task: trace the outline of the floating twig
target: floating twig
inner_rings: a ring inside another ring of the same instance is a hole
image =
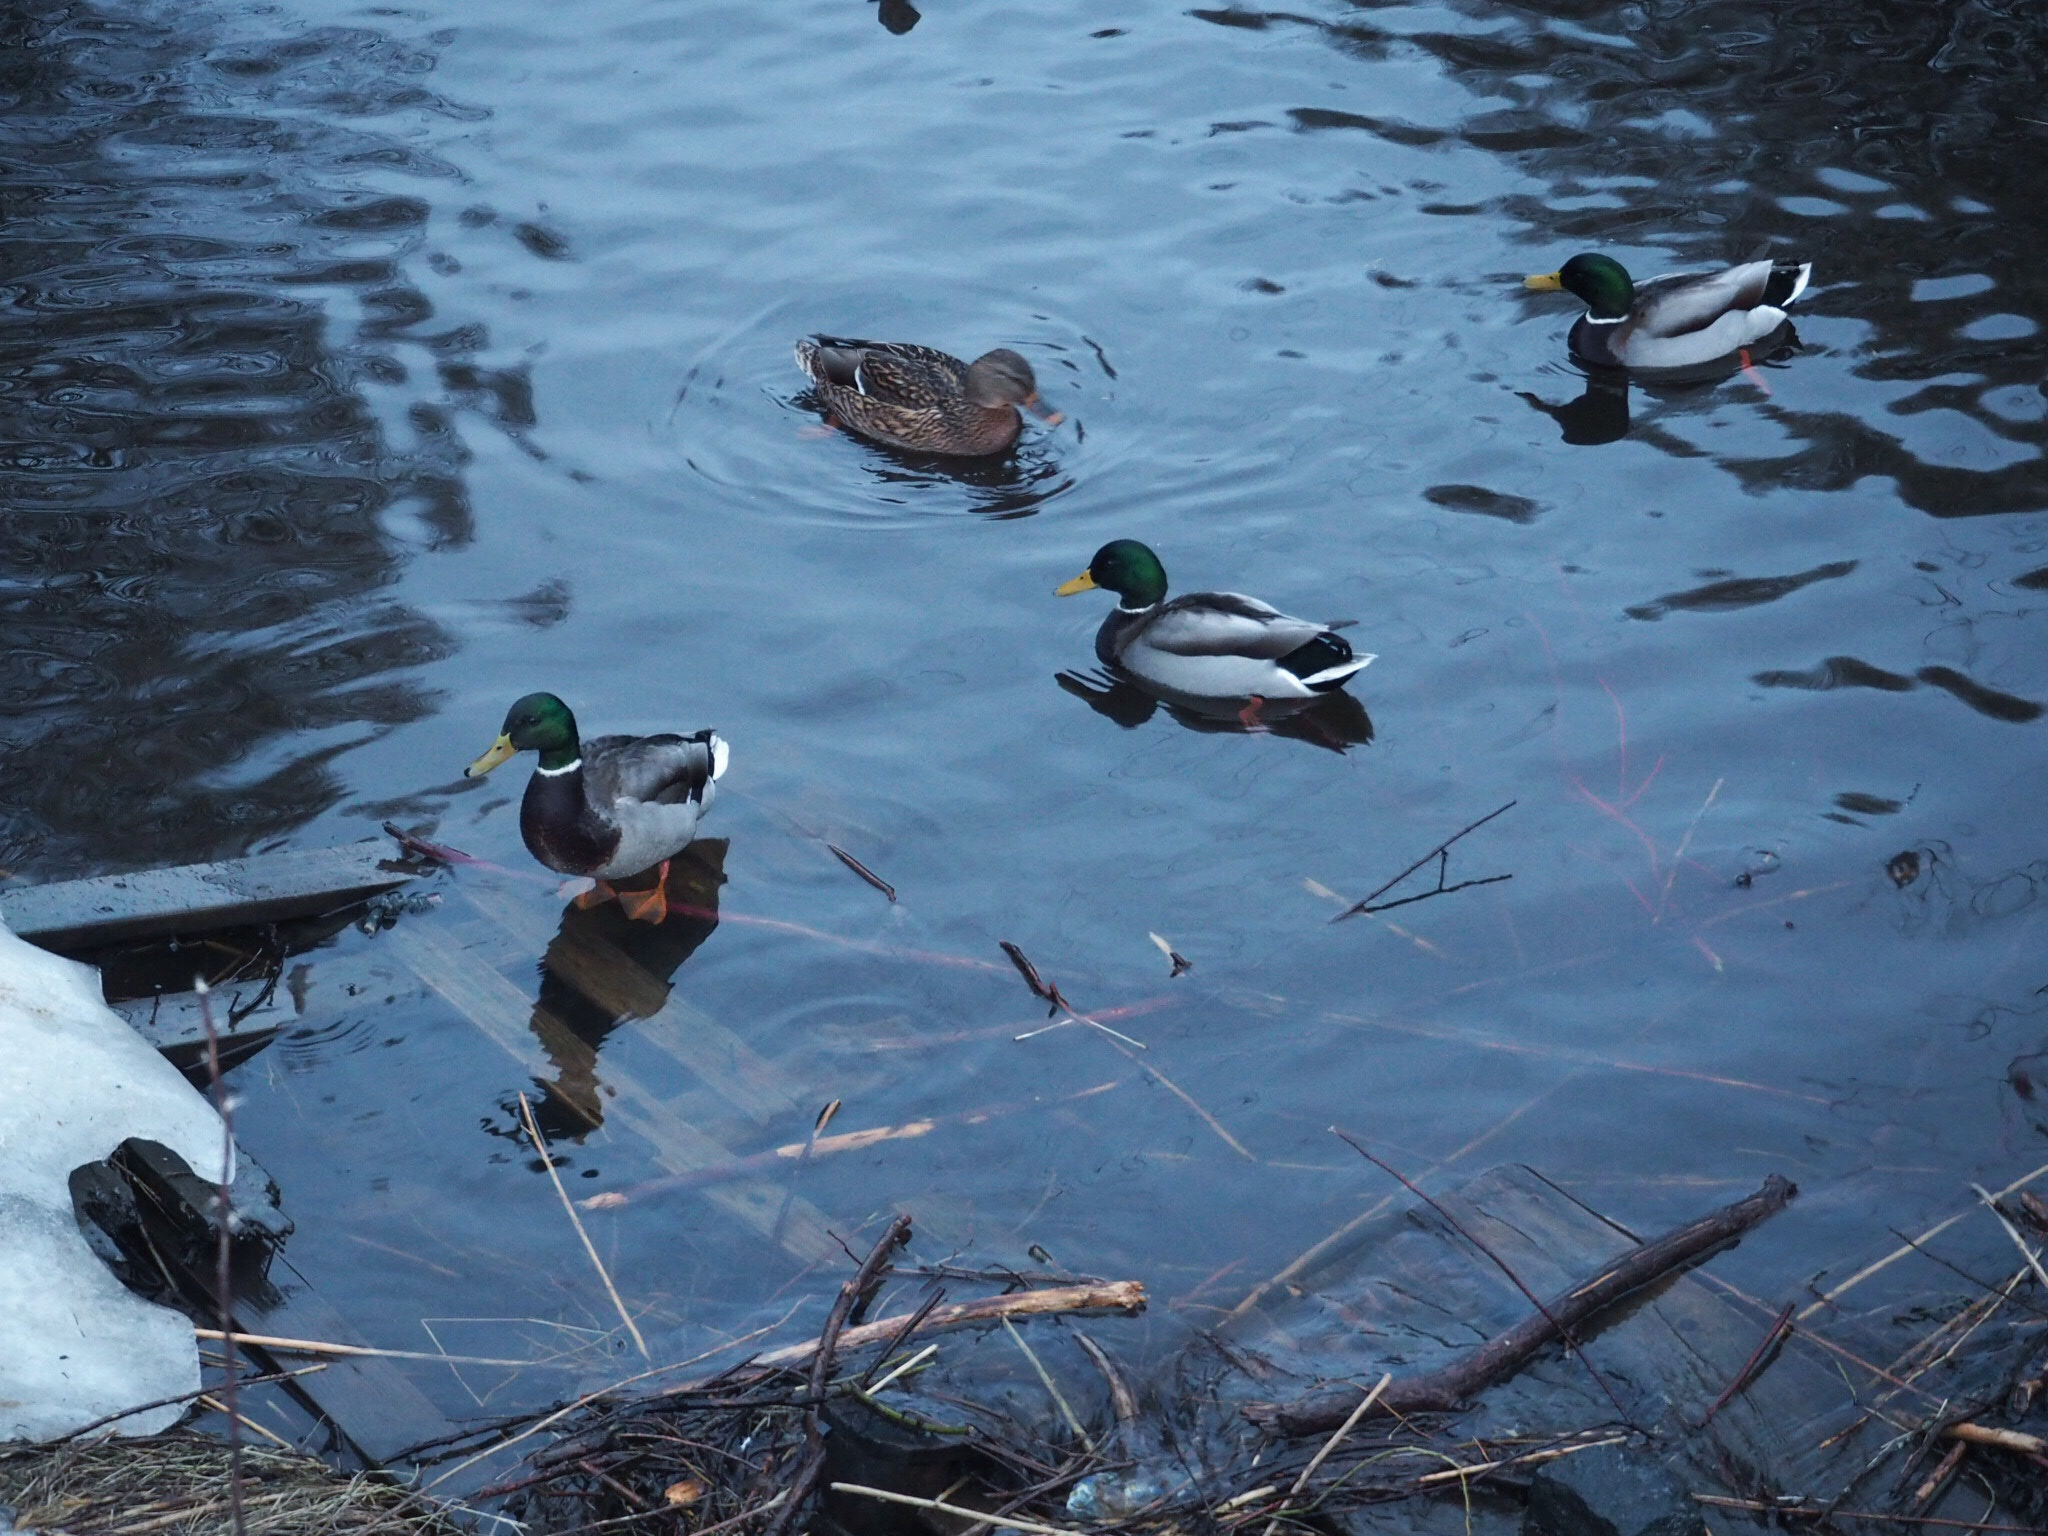
[[[1368,895],[1331,919],[1332,924],[1357,915],[1367,915],[1472,887],[1504,881],[1513,878],[1511,873],[1463,881],[1453,885],[1446,885],[1448,851],[1456,842],[1515,806],[1519,802],[1511,800],[1502,806],[1462,828]],[[1377,899],[1433,860],[1438,860],[1437,885],[1432,890],[1375,906]]]
[[[207,1044],[207,1064],[213,1103],[222,1125],[222,1165],[216,1186],[215,1305],[224,1330],[233,1330],[232,1204],[231,1185],[236,1156],[233,1132],[232,1104],[223,1080],[218,1034],[211,1010],[210,988],[203,977],[193,978]],[[227,1421],[229,1456],[230,1511],[232,1536],[246,1536],[241,1428],[247,1422],[238,1410],[238,1353],[231,1333],[223,1342],[224,1388],[219,1406]]]
[[[384,821],[381,829],[396,841],[404,852],[429,861],[446,865],[482,865],[487,862],[451,847],[406,832],[391,821]]]
[[[828,841],[825,846],[843,864],[868,884],[885,895],[890,904],[896,903],[898,899],[896,890],[892,885],[882,879],[849,852]]]
[[[999,944],[1034,995],[1049,1004],[1049,1018],[1068,1005],[1056,987],[1046,983],[1030,960],[1016,944],[1003,939]]]
[[[820,1136],[842,1106],[842,1100],[835,1098],[826,1104],[819,1113],[797,1157],[797,1168],[791,1172],[790,1180],[772,1230],[771,1242],[780,1246],[786,1222],[796,1197],[797,1183],[813,1154]]]
[[[1085,1024],[1138,1050],[1150,1049],[1145,1043],[1127,1035],[1074,1008],[1061,993],[1056,985],[1045,982],[1033,964],[1018,945],[1006,940],[998,942],[1033,994],[1049,1004],[1049,1018],[1063,1011],[1068,1017],[1012,1037],[1017,1041],[1024,1041],[1071,1023]]]
[[[1763,1338],[1731,1382],[1710,1407],[1701,1422],[1702,1429],[1709,1424],[1724,1406],[1747,1388],[1774,1357],[1777,1346],[1791,1333],[1794,1304],[1788,1302],[1780,1311]]]
[[[1622,1423],[1630,1423],[1627,1411],[1602,1374],[1586,1355],[1571,1330],[1571,1321],[1561,1321],[1506,1262],[1437,1200],[1345,1132],[1333,1127],[1336,1134],[1362,1156],[1400,1183],[1413,1195],[1428,1204],[1440,1217],[1491,1261],[1535,1308],[1552,1335],[1562,1340],[1607,1397]],[[1383,1382],[1374,1395],[1385,1387]]]
[[[1192,969],[1192,963],[1174,949],[1168,940],[1156,932],[1148,932],[1148,936],[1153,943],[1169,959],[1171,966],[1170,979],[1177,978]]]
[[[1381,1411],[1403,1414],[1452,1409],[1476,1391],[1520,1369],[1538,1349],[1636,1290],[1695,1262],[1781,1210],[1798,1191],[1789,1181],[1772,1173],[1756,1193],[1616,1256],[1589,1279],[1564,1290],[1533,1316],[1439,1369],[1398,1379],[1382,1396]],[[1245,1405],[1244,1415],[1267,1432],[1290,1435],[1320,1433],[1341,1422],[1357,1404],[1355,1391],[1300,1398],[1292,1402]]]
[[[579,1217],[574,1204],[567,1195],[554,1162],[536,1122],[527,1096],[521,1091],[518,1098],[526,1130],[583,1245],[625,1327],[642,1357],[651,1358],[645,1340],[625,1305]]]
[[[952,1516],[976,1525],[992,1526],[999,1530],[1014,1530],[1034,1536],[1083,1536],[1076,1528],[1055,1526],[1014,1517],[1002,1516],[962,1506],[856,1484],[834,1482],[828,1486],[835,1493],[852,1494]]]

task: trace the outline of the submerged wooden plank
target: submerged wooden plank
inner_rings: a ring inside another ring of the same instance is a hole
[[[617,945],[586,929],[570,932],[536,919],[530,909],[474,881],[464,886],[461,895],[479,912],[503,928],[512,941],[541,952],[544,964],[561,982],[634,1029],[639,1040],[670,1057],[703,1083],[722,1108],[759,1125],[800,1113],[800,1085],[731,1030],[676,993],[669,977],[653,975]]]
[[[544,1061],[529,1022],[534,1010],[531,998],[477,954],[426,924],[399,925],[385,940],[413,971],[492,1041],[545,1081]],[[613,1094],[605,1099],[605,1119],[637,1134],[649,1144],[659,1165],[676,1175],[732,1163],[737,1154],[694,1123],[685,1112],[651,1092],[633,1076],[607,1064],[603,1080]],[[840,1252],[817,1208],[802,1198],[787,1199],[785,1185],[765,1179],[740,1179],[702,1190],[703,1199],[744,1226],[807,1264]]]
[[[392,845],[375,839],[338,847],[281,851],[247,858],[0,890],[0,918],[17,935],[50,950],[73,952],[115,944],[318,915],[399,886],[415,877],[409,871],[385,865]]]

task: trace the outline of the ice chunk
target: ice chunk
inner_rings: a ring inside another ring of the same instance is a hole
[[[222,1123],[212,1107],[104,1002],[95,971],[30,945],[0,925],[0,1225],[0,1440],[48,1438],[135,1404],[195,1391],[199,1385],[197,1353],[189,1320],[127,1292],[88,1247],[73,1214],[68,1177],[80,1165],[105,1159],[127,1138],[148,1138],[174,1151],[204,1180],[220,1180],[226,1151]],[[122,1419],[114,1428],[124,1434],[154,1433],[182,1416],[184,1405],[172,1405]]]

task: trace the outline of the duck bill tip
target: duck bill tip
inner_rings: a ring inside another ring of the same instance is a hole
[[[509,735],[501,735],[486,752],[473,761],[464,771],[464,778],[478,778],[484,776],[516,754],[516,750],[512,744]]]
[[[1085,571],[1075,577],[1063,583],[1055,589],[1055,595],[1067,596],[1094,589],[1096,584],[1090,572]]]
[[[1560,273],[1530,275],[1523,280],[1524,289],[1539,291],[1561,291],[1562,285]]]

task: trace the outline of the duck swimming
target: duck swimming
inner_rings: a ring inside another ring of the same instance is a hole
[[[659,923],[667,916],[665,884],[670,859],[690,843],[729,760],[729,745],[709,728],[691,735],[605,736],[581,743],[570,707],[551,693],[532,693],[509,708],[496,742],[465,769],[465,777],[482,777],[521,751],[538,751],[540,760],[526,787],[519,818],[523,840],[538,862],[561,873],[596,878],[598,888],[577,899],[585,907],[617,896],[629,917]],[[613,891],[607,881],[660,865],[652,891]]]
[[[1602,254],[1586,253],[1572,257],[1556,272],[1526,277],[1524,287],[1542,291],[1568,290],[1590,306],[1570,331],[1569,348],[1583,361],[1594,365],[1646,370],[1694,367],[1727,358],[1768,338],[1788,323],[1784,308],[1799,297],[1808,284],[1812,263],[1761,259],[1712,272],[1665,275],[1636,284],[1621,264]]]
[[[1357,655],[1333,626],[1291,617],[1256,599],[1230,592],[1194,592],[1166,601],[1166,573],[1152,549],[1134,540],[1118,539],[1098,549],[1087,570],[1055,589],[1062,596],[1098,588],[1114,591],[1122,599],[1097,632],[1095,648],[1099,661],[1168,690],[1193,697],[1274,699],[1311,697],[1333,690],[1376,658],[1373,654]]]
[[[1054,426],[1063,418],[1040,400],[1031,364],[1013,349],[997,348],[968,363],[934,348],[905,343],[883,343],[815,335],[796,343],[796,364],[810,377],[832,420],[856,433],[897,448],[954,456],[986,456],[1006,451],[1017,441],[1022,425],[1016,406],[1023,404]]]

